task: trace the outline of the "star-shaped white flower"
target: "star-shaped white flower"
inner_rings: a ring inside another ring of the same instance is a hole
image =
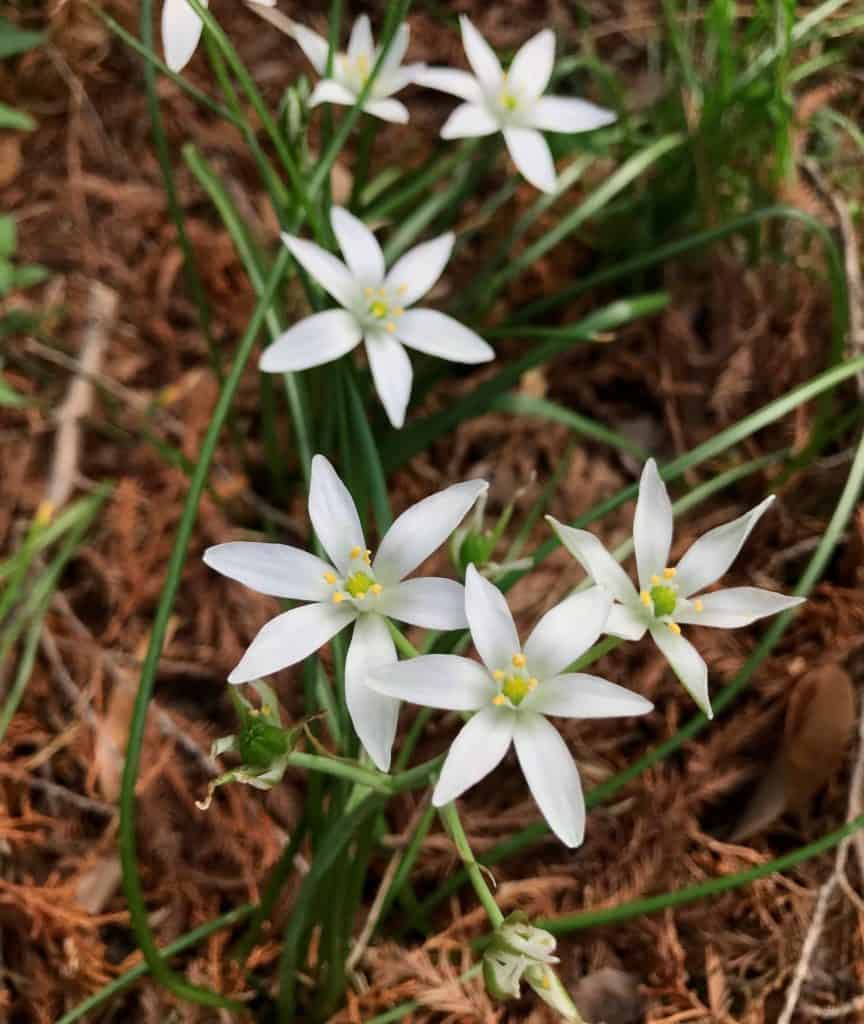
[[[451,232],[410,249],[387,272],[383,253],[374,235],[363,223],[343,208],[333,207],[330,220],[346,264],[314,243],[284,233],[282,238],[297,261],[342,306],[303,319],[274,341],[261,357],[260,368],[266,372],[300,371],[338,359],[364,341],[375,388],[394,427],[402,427],[412,387],[413,370],[404,346],[451,361],[472,364],[494,359],[494,350],[473,331],[437,310],[409,308],[433,287],[449,260],[454,240]]]
[[[186,0],[164,0],[161,19],[161,31],[166,64],[174,72],[180,72],[192,57],[199,42],[203,27],[201,20]],[[276,5],[276,0],[249,0],[251,6],[272,7]],[[201,0],[202,6],[209,7],[209,0]]]
[[[365,14],[357,18],[352,29],[347,52],[334,53],[331,77],[322,78],[315,88],[309,100],[310,107],[325,102],[354,106],[379,57],[380,49],[375,47],[369,19]],[[362,109],[368,114],[390,122],[407,123],[410,114],[404,104],[391,97],[413,81],[416,75],[426,65],[420,64],[401,65],[409,44],[410,27],[404,22],[397,30],[392,43]],[[320,76],[325,76],[329,49],[328,40],[297,22],[290,22],[288,30]]]
[[[545,192],[554,192],[557,185],[555,168],[549,148],[540,131],[575,133],[589,131],[613,122],[617,118],[614,113],[581,99],[542,95],[550,80],[554,63],[555,39],[551,29],[542,30],[519,49],[506,74],[492,49],[467,16],[462,15],[460,25],[465,52],[474,74],[450,68],[428,68],[417,73],[415,82],[454,95],[466,101],[455,109],[442,128],[441,136],[446,139],[485,136],[501,131],[516,167],[531,184]]]
[[[675,568],[668,565],[673,529],[673,517],[670,499],[653,458],[643,468],[635,514],[633,540],[640,588],[638,592],[623,569],[592,533],[564,525],[551,517],[547,518],[564,546],[578,560],[594,583],[606,590],[615,601],[605,631],[626,640],[639,640],[648,631],[680,680],[707,716],[712,718],[705,663],[691,643],[682,635],[681,624],[731,629],[743,626],[801,604],[805,600],[747,586],[700,593],[727,572],[755,525],[774,500],[773,494],[741,517],[713,529],[694,542]]]
[[[345,666],[347,706],[358,736],[379,770],[388,771],[400,701],[371,689],[366,683],[369,671],[397,661],[394,643],[384,616],[430,629],[447,630],[465,628],[464,588],[456,581],[436,577],[404,579],[446,540],[488,485],[484,480],[458,483],[421,501],[402,513],[388,530],[374,559],[367,548],[357,510],[348,491],[325,456],[317,455],[313,458],[308,511],[315,532],[333,564],[305,551],[278,543],[230,542],[211,547],[203,555],[206,564],[222,574],[264,594],[308,603],[280,614],[261,629],[229,677],[229,683],[244,683],[266,676],[306,659],[346,626],[355,624]]]
[[[450,802],[487,775],[502,761],[512,742],[534,798],[553,832],[569,847],[578,846],[584,838],[585,806],[577,767],[558,731],[546,720],[546,715],[587,719],[646,713],[653,707],[647,700],[603,679],[582,673],[564,673],[564,668],[586,651],[600,636],[611,608],[611,598],[598,587],[568,598],[544,615],[522,647],[504,596],[470,564],[466,576],[466,611],[473,642],[484,664],[454,655],[427,655],[404,661],[373,673],[369,683],[382,694],[435,708],[477,712],[458,734],[446,758],[432,798],[436,807]]]

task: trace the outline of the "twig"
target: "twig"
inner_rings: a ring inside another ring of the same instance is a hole
[[[860,842],[856,842],[857,836],[853,834],[841,842],[837,850],[833,872],[820,890],[795,971],[787,992],[785,1003],[777,1024],[791,1024],[799,1002],[802,988],[809,975],[811,962],[823,931],[828,910],[835,891],[842,884],[841,879],[845,880],[845,869],[849,851],[854,842],[860,861],[863,853]],[[847,808],[847,822],[861,814],[861,794],[864,783],[864,701],[859,710],[859,734],[858,747],[850,784]],[[833,1013],[821,1012],[818,1016],[833,1016]],[[811,1007],[807,1007],[812,1013],[816,1011]]]
[[[57,509],[64,505],[72,491],[77,473],[81,439],[80,420],[90,412],[93,394],[92,377],[98,374],[107,344],[109,331],[115,322],[118,302],[118,294],[95,280],[91,284],[88,305],[88,320],[79,360],[80,370],[73,379],[66,397],[57,414],[58,427],[51,468],[42,509],[43,518],[52,518]]]

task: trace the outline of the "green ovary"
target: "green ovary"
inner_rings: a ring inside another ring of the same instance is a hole
[[[502,692],[510,701],[514,706],[518,706],[524,698],[533,688],[526,677],[515,675],[510,675],[505,677],[502,687]]]
[[[369,313],[377,319],[384,319],[389,315],[390,311],[388,304],[382,300],[378,299],[373,301],[369,305]]]
[[[675,590],[669,586],[657,585],[651,588],[650,593],[655,615],[660,617],[672,614],[675,609],[677,601],[677,595]]]
[[[363,597],[375,585],[375,580],[365,572],[359,571],[349,576],[345,581],[345,587],[353,598]]]

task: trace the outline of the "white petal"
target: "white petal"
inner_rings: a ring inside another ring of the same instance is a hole
[[[521,653],[521,647],[515,625],[503,594],[490,582],[481,576],[474,565],[469,564],[466,574],[466,612],[473,641],[477,650],[490,672],[508,667],[514,654]]]
[[[678,564],[676,582],[682,595],[688,596],[703,589],[720,578],[732,564],[750,533],[775,498],[771,495],[749,512],[730,522],[714,528],[694,542]]]
[[[345,666],[346,703],[355,730],[364,748],[380,771],[389,771],[393,741],[397,728],[400,700],[386,695],[370,686],[371,674],[396,664],[397,657],[392,637],[385,621],[377,614],[362,614],[357,619],[347,654]]]
[[[295,372],[336,360],[353,349],[360,342],[362,331],[353,314],[339,308],[316,314],[301,321],[280,336],[263,352],[259,362],[260,369],[265,372]]]
[[[507,75],[508,82],[512,87],[514,92],[535,98],[540,96],[548,85],[553,70],[555,50],[555,36],[551,29],[547,28],[539,32],[520,47],[509,68]]]
[[[500,63],[495,53],[467,16],[460,15],[460,26],[463,44],[468,61],[483,91],[488,95],[495,95],[500,90],[503,79],[503,74]]]
[[[368,99],[363,108],[366,113],[385,121],[398,124],[406,124],[409,120],[409,112],[407,108],[401,101],[391,98]]]
[[[394,75],[401,64],[409,46],[410,38],[410,26],[404,22],[397,29],[379,72],[375,83],[386,83]]]
[[[416,73],[414,79],[416,84],[448,93],[458,97],[471,104],[480,104],[483,100],[483,94],[478,80],[472,75],[462,70],[440,67],[426,67]]]
[[[564,546],[580,564],[591,579],[625,605],[631,605],[638,600],[638,596],[629,578],[620,565],[605,548],[600,540],[590,532],[565,525],[550,516],[545,517]]]
[[[743,627],[757,620],[797,606],[804,602],[804,598],[784,595],[759,588],[745,586],[717,591],[700,596],[703,611],[696,611],[691,602],[676,610],[675,617],[677,622],[727,629]]]
[[[370,22],[368,15],[362,14],[355,21],[350,35],[347,53],[350,58],[365,57],[369,60],[373,55],[374,44]]]
[[[632,608],[621,604],[615,603],[612,608],[604,630],[606,634],[626,640],[637,641],[643,637],[647,627],[646,619]]]
[[[710,706],[707,678],[707,667],[701,656],[684,636],[673,632],[664,625],[658,625],[651,630],[652,637],[678,677],[700,708],[710,718],[714,716]]]
[[[374,672],[370,684],[381,693],[422,706],[447,710],[472,711],[490,706],[497,689],[487,671],[475,661],[454,655],[425,655],[402,661],[383,671]]]
[[[593,719],[646,714],[654,708],[651,702],[627,689],[590,674],[573,673],[559,676],[540,683],[536,690],[523,701],[522,709],[547,715],[584,719]]]
[[[319,74],[324,74],[326,68],[329,49],[329,43],[325,38],[297,22],[290,22],[290,34],[302,49],[307,58]]]
[[[542,135],[536,129],[508,127],[504,129],[505,142],[517,169],[528,182],[545,193],[554,193],[557,187],[556,171],[548,145]]]
[[[604,590],[596,586],[586,591],[572,595],[548,611],[538,622],[524,646],[530,674],[544,680],[557,675],[596,642],[604,628],[612,606],[612,597]]]
[[[412,309],[405,312],[396,322],[396,334],[404,344],[424,353],[458,363],[475,364],[492,360],[495,356],[494,349],[477,334],[451,317],[436,310],[424,309]]]
[[[612,123],[617,119],[615,113],[584,100],[577,98],[550,96],[542,96],[532,106],[527,115],[530,124],[537,129],[562,133],[578,133],[592,130]]]
[[[309,499],[309,515],[317,537],[341,573],[345,574],[351,565],[350,551],[356,547],[365,550],[365,542],[359,517],[353,499],[331,464],[323,455],[317,454],[312,459]]]
[[[673,517],[671,504],[666,487],[660,476],[654,459],[648,459],[641,475],[634,519],[633,536],[639,581],[642,589],[650,589],[652,575],[662,574],[668,563],[673,527]]]
[[[179,72],[184,68],[191,58],[199,42],[203,27],[201,20],[185,0],[164,0],[161,19],[161,31],[166,63],[172,71]],[[207,7],[207,0],[204,0],[204,6]]]
[[[241,660],[229,676],[228,681],[233,684],[246,682],[264,677],[303,660],[316,651],[353,620],[356,614],[353,608],[341,608],[329,603],[314,603],[295,608],[283,613],[265,624],[255,637]]]
[[[468,625],[465,610],[464,586],[456,581],[435,577],[426,577],[406,580],[386,588],[375,605],[380,613],[396,620],[429,629],[442,630],[464,629]]]
[[[482,493],[489,487],[486,481],[472,480],[455,484],[420,501],[403,512],[392,525],[382,540],[373,564],[374,573],[385,583],[402,579],[416,568],[451,535]]]
[[[331,567],[317,556],[297,548],[281,544],[249,542],[229,542],[210,547],[204,552],[203,561],[212,569],[260,593],[283,598],[308,601],[322,601],[328,598],[330,589],[324,578],[324,574],[332,571]]]
[[[394,264],[387,275],[385,283],[387,288],[398,292],[400,300],[405,307],[411,305],[428,292],[441,276],[450,258],[455,237],[450,231],[444,234],[410,249]]]
[[[343,84],[332,79],[321,79],[314,88],[309,98],[308,104],[311,109],[322,103],[332,103],[340,105],[354,106],[356,102],[356,96],[354,92]]]
[[[484,106],[472,103],[463,103],[454,109],[442,127],[441,132],[441,137],[446,140],[487,136],[502,129],[501,125],[497,118]]]
[[[346,262],[355,279],[365,286],[377,287],[382,283],[385,273],[384,257],[379,243],[369,228],[359,219],[342,207],[333,207],[331,211],[331,225]]]
[[[410,358],[401,344],[392,336],[384,332],[367,330],[365,337],[365,343],[370,368],[377,392],[393,427],[399,429],[403,425],[412,387],[413,373]]]
[[[362,299],[362,288],[345,265],[336,257],[314,243],[283,233],[282,238],[294,257],[315,280],[343,307],[352,308]]]
[[[422,63],[411,63],[394,69],[385,74],[381,73],[376,80],[374,90],[375,96],[381,98],[390,97],[408,85],[416,83],[418,78],[426,69],[426,65]]]
[[[565,743],[555,728],[540,715],[524,713],[519,715],[513,737],[519,761],[533,797],[551,829],[565,845],[572,848],[580,845],[584,839],[585,819],[585,806],[578,769]]]
[[[511,711],[489,707],[480,711],[463,727],[451,746],[434,791],[432,801],[434,806],[439,807],[451,802],[491,772],[501,761],[506,754],[512,740],[515,717]]]

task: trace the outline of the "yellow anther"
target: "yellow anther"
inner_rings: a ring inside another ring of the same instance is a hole
[[[524,668],[526,664],[526,658],[524,654],[520,653],[515,653],[511,659],[512,663],[515,668]]]
[[[494,705],[499,706],[505,705],[507,701],[505,696],[501,694],[498,694],[493,698],[492,702]]]
[[[505,678],[505,674],[503,670],[497,669],[493,673],[493,677],[495,681],[500,682]]]
[[[361,600],[365,599],[366,593],[367,592],[360,592],[355,595],[355,599],[357,600]]]
[[[374,293],[374,289],[368,286],[364,288],[364,293],[367,297],[371,297]]]
[[[681,635],[681,627],[677,623],[669,621],[671,622],[667,622],[667,626],[672,633],[676,635]]]
[[[674,578],[677,574],[677,569],[668,567],[663,570],[663,575],[665,579],[670,580]]]
[[[334,573],[328,571],[325,573],[323,578],[328,585],[332,585],[336,583],[336,577]]]
[[[549,989],[551,986],[551,982],[550,977],[548,972],[544,974],[542,979],[541,984],[544,989]]]
[[[527,684],[529,692],[533,691],[539,684],[539,680],[535,677],[529,677]]]
[[[386,331],[391,334],[395,333],[396,329],[396,324],[392,321],[388,321],[385,326]]]
[[[394,307],[391,311],[395,317],[400,317],[404,312],[404,307]]]
[[[333,594],[332,599],[334,604],[340,604],[345,598],[345,594],[340,591],[338,591]]]
[[[272,712],[270,707],[266,705],[263,705],[260,710],[260,714],[265,717],[271,716]]]
[[[50,499],[46,499],[40,502],[35,515],[35,525],[43,527],[49,524],[54,517],[55,511],[55,505]]]
[[[377,294],[382,297],[386,296],[386,289],[382,287],[378,289]]]
[[[649,592],[647,590],[643,590],[640,594],[640,598],[642,602],[647,608],[651,608],[651,600]]]
[[[396,289],[397,294],[404,295],[407,291],[407,285],[403,283],[399,285]]]
[[[359,546],[356,546],[351,549],[350,553],[350,557],[352,560],[361,556],[362,550]]]
[[[371,557],[372,553],[370,549],[366,549],[363,555],[363,559],[367,565],[371,565]]]
[[[377,596],[382,593],[383,589],[382,585],[375,583],[369,588],[371,592]]]
[[[659,576],[655,574],[651,576],[651,583],[656,586],[656,585],[660,584],[661,581]]]
[[[702,612],[704,607],[702,600],[698,599],[694,599],[693,604],[694,608],[696,612]]]

